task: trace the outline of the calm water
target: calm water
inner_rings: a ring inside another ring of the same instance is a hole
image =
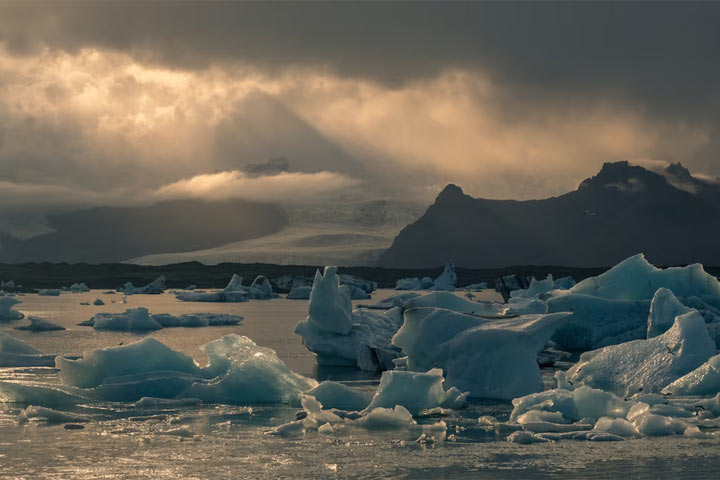
[[[83,430],[66,430],[63,425],[17,424],[19,405],[0,406],[0,478],[83,479],[116,478],[552,478],[715,478],[720,470],[719,440],[693,440],[675,437],[642,439],[613,443],[568,441],[546,444],[522,445],[510,443],[479,427],[476,420],[481,414],[506,418],[511,409],[510,403],[476,403],[446,420],[449,439],[431,446],[416,445],[417,431],[369,432],[353,427],[329,436],[311,432],[293,439],[264,435],[269,428],[294,419],[297,409],[285,406],[244,408],[219,405],[160,409],[138,409],[120,404],[106,404],[99,420],[87,424]],[[296,372],[319,379],[336,379],[371,392],[377,384],[377,377],[352,369],[319,368],[293,331],[296,322],[307,315],[307,301],[281,299],[233,304],[189,303],[176,301],[173,295],[134,295],[121,304],[122,294],[104,295],[95,291],[82,294],[64,294],[59,297],[24,296],[16,309],[28,315],[36,315],[67,327],[67,331],[32,333],[12,329],[25,321],[0,324],[1,329],[47,353],[80,353],[95,348],[133,342],[143,335],[113,332],[95,332],[92,328],[75,325],[98,312],[119,312],[142,305],[154,313],[218,312],[243,315],[245,320],[239,326],[166,329],[147,334],[194,357],[200,363],[207,361],[198,347],[227,333],[245,334],[260,345],[270,347]],[[23,369],[0,369],[0,378],[57,381],[53,368],[27,368]],[[373,301],[392,295],[394,291],[382,290],[373,295]],[[102,297],[106,306],[80,305]],[[478,299],[495,299],[494,291],[481,294]],[[428,424],[439,419],[425,419]]]

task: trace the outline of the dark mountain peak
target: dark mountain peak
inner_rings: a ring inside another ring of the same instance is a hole
[[[692,181],[695,178],[691,175],[690,171],[679,162],[669,164],[664,168],[664,172],[680,180]]]
[[[612,189],[628,193],[636,193],[658,188],[663,189],[670,186],[666,178],[662,175],[647,169],[641,166],[631,164],[627,161],[605,162],[600,171],[594,176],[584,180],[580,185],[578,189],[588,189],[599,190]]]
[[[448,184],[440,193],[436,199],[436,203],[444,201],[467,197],[459,186],[453,184]]]

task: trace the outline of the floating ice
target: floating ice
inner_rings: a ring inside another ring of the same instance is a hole
[[[552,298],[547,301],[547,313],[568,311],[572,313],[565,324],[561,326],[551,339],[561,348],[571,351],[584,351],[638,339],[646,338],[647,321],[650,305],[647,300],[640,301],[628,300],[615,300],[581,294],[571,294]]]
[[[176,298],[183,301],[200,302],[244,302],[253,299],[259,300],[276,298],[279,296],[273,292],[270,282],[264,275],[258,275],[250,286],[246,287],[242,285],[243,278],[236,274],[234,274],[229,282],[222,292],[185,292],[176,295]]]
[[[10,321],[17,320],[23,318],[23,314],[12,309],[17,304],[23,303],[15,297],[0,296],[0,321]]]
[[[379,407],[393,407],[397,405],[401,405],[414,415],[418,415],[421,411],[437,407],[450,408],[460,408],[465,405],[467,395],[454,388],[446,391],[443,387],[444,378],[440,369],[433,369],[425,373],[421,373],[405,371],[391,371],[383,372],[379,386],[367,409],[369,411]]]
[[[703,396],[714,395],[720,392],[720,355],[715,355],[702,365],[678,379],[663,389],[661,393],[679,396]]]
[[[393,344],[399,346],[407,356],[407,369],[424,371],[434,367],[441,367],[446,375],[446,385],[454,386],[474,397],[509,399],[541,390],[542,382],[537,356],[553,333],[566,319],[568,313],[558,313],[547,315],[531,315],[501,320],[488,320],[443,309],[422,308],[407,310],[404,315],[405,322],[393,339]]]
[[[248,298],[261,300],[266,299],[270,299],[279,297],[273,291],[270,282],[266,277],[262,275],[258,275],[247,290],[247,294]]]
[[[433,307],[446,309],[461,313],[483,316],[495,317],[504,315],[507,310],[507,306],[496,302],[474,302],[460,297],[450,292],[440,291],[433,292],[408,300],[405,308],[409,309],[423,307]]]
[[[309,299],[312,290],[312,286],[298,286],[292,288],[288,294],[286,298],[289,299]]]
[[[173,327],[199,327],[214,326],[237,325],[243,320],[243,316],[228,314],[206,313],[191,313],[182,315],[158,314],[151,315],[152,319],[164,328]]]
[[[438,290],[452,291],[455,289],[457,282],[457,276],[455,270],[455,266],[452,260],[448,260],[441,275],[437,277],[434,281],[433,286],[429,289]]]
[[[74,293],[78,293],[89,292],[90,290],[88,286],[85,283],[81,282],[80,283],[76,283],[71,285],[70,287],[70,291]]]
[[[0,331],[0,367],[19,367],[42,366],[54,366],[55,362],[55,355],[45,355],[33,347],[19,340]]]
[[[62,293],[60,289],[39,289],[38,291],[38,295],[41,296],[58,296]]]
[[[359,411],[365,409],[371,400],[364,394],[341,383],[332,381],[324,381],[316,387],[308,392],[308,395],[312,395],[327,408],[335,408],[343,410]]]
[[[455,290],[457,282],[457,276],[455,272],[455,267],[453,262],[449,260],[440,276],[433,280],[429,277],[417,278],[405,278],[401,279],[396,282],[396,290],[436,290],[451,291]]]
[[[177,315],[163,314],[150,314],[147,308],[140,307],[133,309],[129,309],[122,313],[98,313],[89,320],[78,324],[82,326],[92,326],[98,330],[134,331],[153,330],[174,327],[198,327],[232,325],[236,325],[243,320],[243,316],[228,314],[204,313],[193,313]]]
[[[93,305],[97,306],[101,306],[106,304],[105,303],[102,299],[98,298],[93,301]]]
[[[162,329],[162,327],[159,323],[152,319],[147,308],[141,307],[133,309],[129,309],[122,313],[99,313],[93,316],[91,320],[93,323],[93,328],[98,330],[134,331]]]
[[[140,294],[160,294],[164,292],[165,288],[165,284],[166,280],[164,275],[161,275],[150,283],[142,287],[136,287],[130,282],[125,283],[119,291],[127,295]]]
[[[31,405],[26,408],[19,414],[18,419],[19,423],[26,423],[32,421],[36,421],[51,423],[82,423],[91,421],[91,416],[64,412],[49,408]]]
[[[243,290],[244,288],[242,284],[243,282],[243,278],[237,274],[233,274],[230,280],[224,289],[224,292],[235,292]]]
[[[574,385],[584,384],[621,394],[630,394],[641,391],[646,393],[657,392],[674,381],[698,367],[715,354],[715,344],[708,334],[703,317],[696,311],[676,317],[673,327],[660,336],[645,340],[637,340],[584,353],[577,364],[568,371],[567,379]]]
[[[27,318],[30,322],[30,325],[25,325],[14,327],[18,330],[25,330],[37,332],[46,331],[50,331],[65,330],[65,327],[58,325],[38,317],[34,316],[30,316]]]
[[[274,350],[256,345],[252,340],[247,337],[236,335],[227,335],[202,347],[210,361],[210,365],[202,371],[215,377],[207,381],[195,382],[183,392],[181,396],[197,398],[212,403],[247,404],[276,403],[297,403],[305,392],[317,386],[317,382],[291,371],[279,358]]]
[[[660,335],[671,328],[677,316],[690,312],[692,309],[685,306],[679,301],[672,291],[665,288],[660,288],[655,293],[652,300],[650,308],[649,316],[647,320],[647,330],[646,334],[647,338],[652,338]]]
[[[413,292],[396,294],[373,304],[367,304],[359,305],[359,307],[371,309],[375,309],[386,310],[397,307],[403,310],[408,307],[407,306],[408,301],[420,295],[420,294]]]
[[[402,319],[398,308],[381,313],[360,309],[353,311],[347,286],[340,286],[335,267],[326,267],[323,276],[317,271],[311,294],[308,317],[296,325],[295,332],[303,337],[303,342],[307,348],[318,356],[317,361],[322,364],[356,366],[364,370],[374,371],[390,369],[394,366],[392,362],[398,355],[398,350],[390,344],[390,340],[399,327]]]
[[[377,289],[377,283],[373,281],[369,281],[361,278],[357,276],[348,274],[339,274],[339,280],[341,285],[346,285],[349,287],[353,287],[362,290],[368,294],[371,293]]]
[[[412,415],[406,408],[400,405],[390,408],[385,408],[381,407],[375,408],[369,411],[363,416],[351,423],[355,425],[374,430],[405,428],[413,426],[417,424]]]
[[[720,300],[720,282],[713,276],[705,272],[701,264],[694,264],[683,267],[672,267],[665,269],[659,269],[648,262],[642,254],[638,254],[621,262],[603,274],[583,280],[570,289],[571,293],[591,295],[610,299],[625,300],[651,300],[658,289],[664,287],[670,290],[680,297],[692,296]]]

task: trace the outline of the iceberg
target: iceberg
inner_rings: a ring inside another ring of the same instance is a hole
[[[416,277],[417,278],[405,278],[399,279],[396,283],[395,290],[420,290],[428,287],[424,287],[420,279]]]
[[[289,292],[286,298],[289,299],[301,299],[305,300],[309,299],[312,290],[312,286],[298,286],[292,288]]]
[[[202,399],[204,402],[236,404],[284,403],[297,403],[306,391],[316,387],[318,383],[314,380],[302,376],[291,371],[279,358],[274,350],[256,345],[252,340],[247,337],[236,335],[228,335],[207,344],[203,348],[211,363],[203,371],[215,376],[208,381],[192,383],[180,396]]]
[[[448,260],[441,275],[434,280],[433,285],[430,289],[434,290],[438,290],[451,291],[455,290],[457,282],[457,276],[455,270],[455,266],[452,260]]]
[[[448,260],[441,275],[434,280],[428,277],[419,278],[415,277],[403,278],[397,281],[395,290],[434,290],[451,291],[455,290],[457,282],[457,276],[455,270],[455,266],[452,260]]]
[[[325,381],[306,393],[315,398],[327,408],[334,408],[342,410],[355,411],[359,411],[365,409],[371,400],[364,394],[341,383],[332,381]]]
[[[404,407],[399,404],[392,408],[386,408],[380,407],[372,409],[360,418],[352,422],[352,424],[363,427],[367,429],[374,430],[394,429],[411,427],[418,424],[413,418],[411,413]]]
[[[150,314],[146,308],[139,307],[135,309],[129,309],[122,313],[98,313],[87,321],[78,324],[82,326],[92,326],[98,330],[134,331],[155,330],[163,328],[180,327],[190,328],[212,326],[237,325],[243,320],[242,316],[230,314],[202,313],[193,313],[177,315],[164,314]]]
[[[0,367],[21,367],[44,366],[55,366],[55,355],[45,355],[33,347],[19,340],[0,331]]]
[[[142,294],[162,294],[166,288],[165,285],[166,280],[164,275],[161,275],[150,283],[142,287],[136,287],[130,282],[125,283],[121,289],[117,290],[127,295]]]
[[[426,307],[442,308],[461,313],[483,316],[495,317],[504,315],[507,311],[507,306],[494,302],[474,302],[460,297],[450,292],[442,291],[428,293],[424,295],[409,299],[406,304],[407,309]]]
[[[652,338],[660,335],[671,328],[677,316],[690,312],[692,309],[685,306],[679,301],[672,291],[666,288],[659,288],[654,295],[650,307],[649,315],[647,321],[646,338]]]
[[[236,274],[233,274],[232,278],[222,292],[186,292],[177,294],[176,298],[182,301],[199,302],[244,302],[253,299],[259,300],[276,298],[279,296],[273,292],[270,281],[264,275],[258,275],[249,287],[242,286],[243,278]]]
[[[203,368],[198,366],[191,357],[171,349],[154,339],[147,338],[133,344],[94,350],[76,361],[58,356],[55,362],[62,384],[26,384],[0,381],[0,401],[21,403],[46,407],[64,407],[95,402],[136,402],[144,397],[240,405],[270,403],[298,403],[306,391],[317,386],[317,382],[290,371],[273,350],[258,346],[248,338],[236,335],[227,335],[202,347],[210,360],[209,366]]]
[[[141,307],[133,309],[129,309],[122,313],[98,313],[91,318],[93,328],[98,330],[132,331],[153,330],[162,329],[161,325],[152,319],[147,308]]]
[[[101,306],[106,304],[105,303],[102,299],[98,298],[93,301],[93,305],[97,306]]]
[[[27,318],[31,323],[28,325],[24,325],[15,327],[15,329],[20,330],[35,331],[33,332],[52,331],[65,330],[65,327],[58,325],[38,317],[34,316],[30,316]]]
[[[419,293],[411,292],[403,293],[391,296],[387,298],[372,304],[363,304],[358,307],[370,309],[386,310],[397,307],[404,311],[407,307],[407,304],[409,300],[419,296]]]
[[[25,316],[21,313],[14,310],[13,311],[13,307],[18,304],[23,303],[15,297],[0,296],[0,321],[11,321],[21,319]]]
[[[39,296],[58,296],[62,293],[60,289],[40,289],[38,290],[37,291]]]
[[[361,290],[369,294],[376,290],[378,286],[376,282],[366,280],[354,275],[346,274],[339,274],[339,280],[341,285],[346,285],[349,287]]]
[[[570,351],[586,351],[633,340],[646,338],[647,322],[650,306],[650,302],[646,300],[616,300],[582,294],[570,294],[550,298],[547,302],[547,313],[562,312],[572,312],[565,324],[553,335],[552,339],[560,348]]]
[[[463,393],[453,387],[447,390],[443,388],[443,375],[441,369],[432,369],[425,373],[395,370],[383,372],[378,389],[366,409],[368,412],[379,407],[387,408],[400,405],[407,409],[413,416],[419,415],[422,411],[438,407],[445,408],[460,408],[464,406],[467,393]]]
[[[89,292],[90,290],[85,283],[79,282],[81,283],[76,283],[71,285],[70,287],[70,291],[74,293],[78,293]]]
[[[261,300],[268,299],[276,298],[279,296],[273,292],[272,287],[269,280],[263,275],[258,275],[247,290],[247,294],[248,298]]]
[[[648,262],[642,254],[638,254],[619,263],[603,274],[583,280],[570,289],[570,293],[585,294],[609,299],[622,300],[651,300],[658,289],[663,287],[670,290],[679,297],[697,296],[704,300],[709,299],[720,302],[720,282],[714,277],[706,272],[701,264],[694,264],[683,267],[672,267],[664,269],[659,269]]]
[[[715,354],[715,344],[708,334],[703,317],[697,312],[691,312],[677,317],[672,327],[660,336],[644,340],[636,340],[584,353],[578,362],[567,373],[567,379],[574,385],[586,385],[624,395],[640,392],[648,393],[659,392],[666,386],[700,366]]]
[[[224,292],[234,292],[243,290],[244,288],[242,284],[243,282],[243,278],[237,274],[233,274],[230,280],[224,289]]]
[[[390,339],[399,327],[402,320],[399,308],[380,313],[362,309],[353,311],[348,286],[340,286],[336,267],[326,267],[323,274],[316,272],[309,303],[309,313],[307,318],[296,325],[295,332],[303,338],[304,345],[316,355],[319,363],[327,365],[336,365],[355,366],[364,370],[375,371],[390,369],[394,366],[392,361],[400,352],[390,344]]]
[[[715,355],[696,369],[688,373],[662,389],[662,393],[667,395],[684,396],[709,396],[718,394],[720,391],[720,355]]]
[[[407,369],[414,371],[424,371],[436,367],[442,368],[446,377],[446,384],[468,392],[474,397],[509,399],[541,390],[542,382],[537,356],[555,331],[566,319],[569,313],[556,313],[548,315],[530,315],[500,320],[490,320],[443,309],[429,308],[408,309],[404,315],[405,321],[392,340],[393,344],[401,348],[407,356]]]

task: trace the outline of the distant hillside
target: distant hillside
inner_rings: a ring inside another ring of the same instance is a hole
[[[700,262],[711,265],[720,265],[720,189],[716,183],[694,178],[681,164],[673,164],[660,173],[623,162],[605,164],[597,175],[583,181],[575,191],[554,198],[526,201],[476,199],[466,195],[456,185],[448,185],[420,219],[404,228],[380,259],[382,267],[415,268],[441,265],[450,257],[458,265],[468,268],[482,268],[515,265],[538,265],[595,266],[612,265],[635,253],[644,252],[651,262],[662,266]]]
[[[53,232],[22,241],[10,238],[0,239],[0,262],[14,263],[27,262],[116,262],[144,255],[210,248],[236,241],[266,236],[283,229],[287,224],[287,216],[280,207],[244,201],[208,202],[197,200],[177,200],[141,207],[101,207],[59,215],[50,216],[48,220]]]

